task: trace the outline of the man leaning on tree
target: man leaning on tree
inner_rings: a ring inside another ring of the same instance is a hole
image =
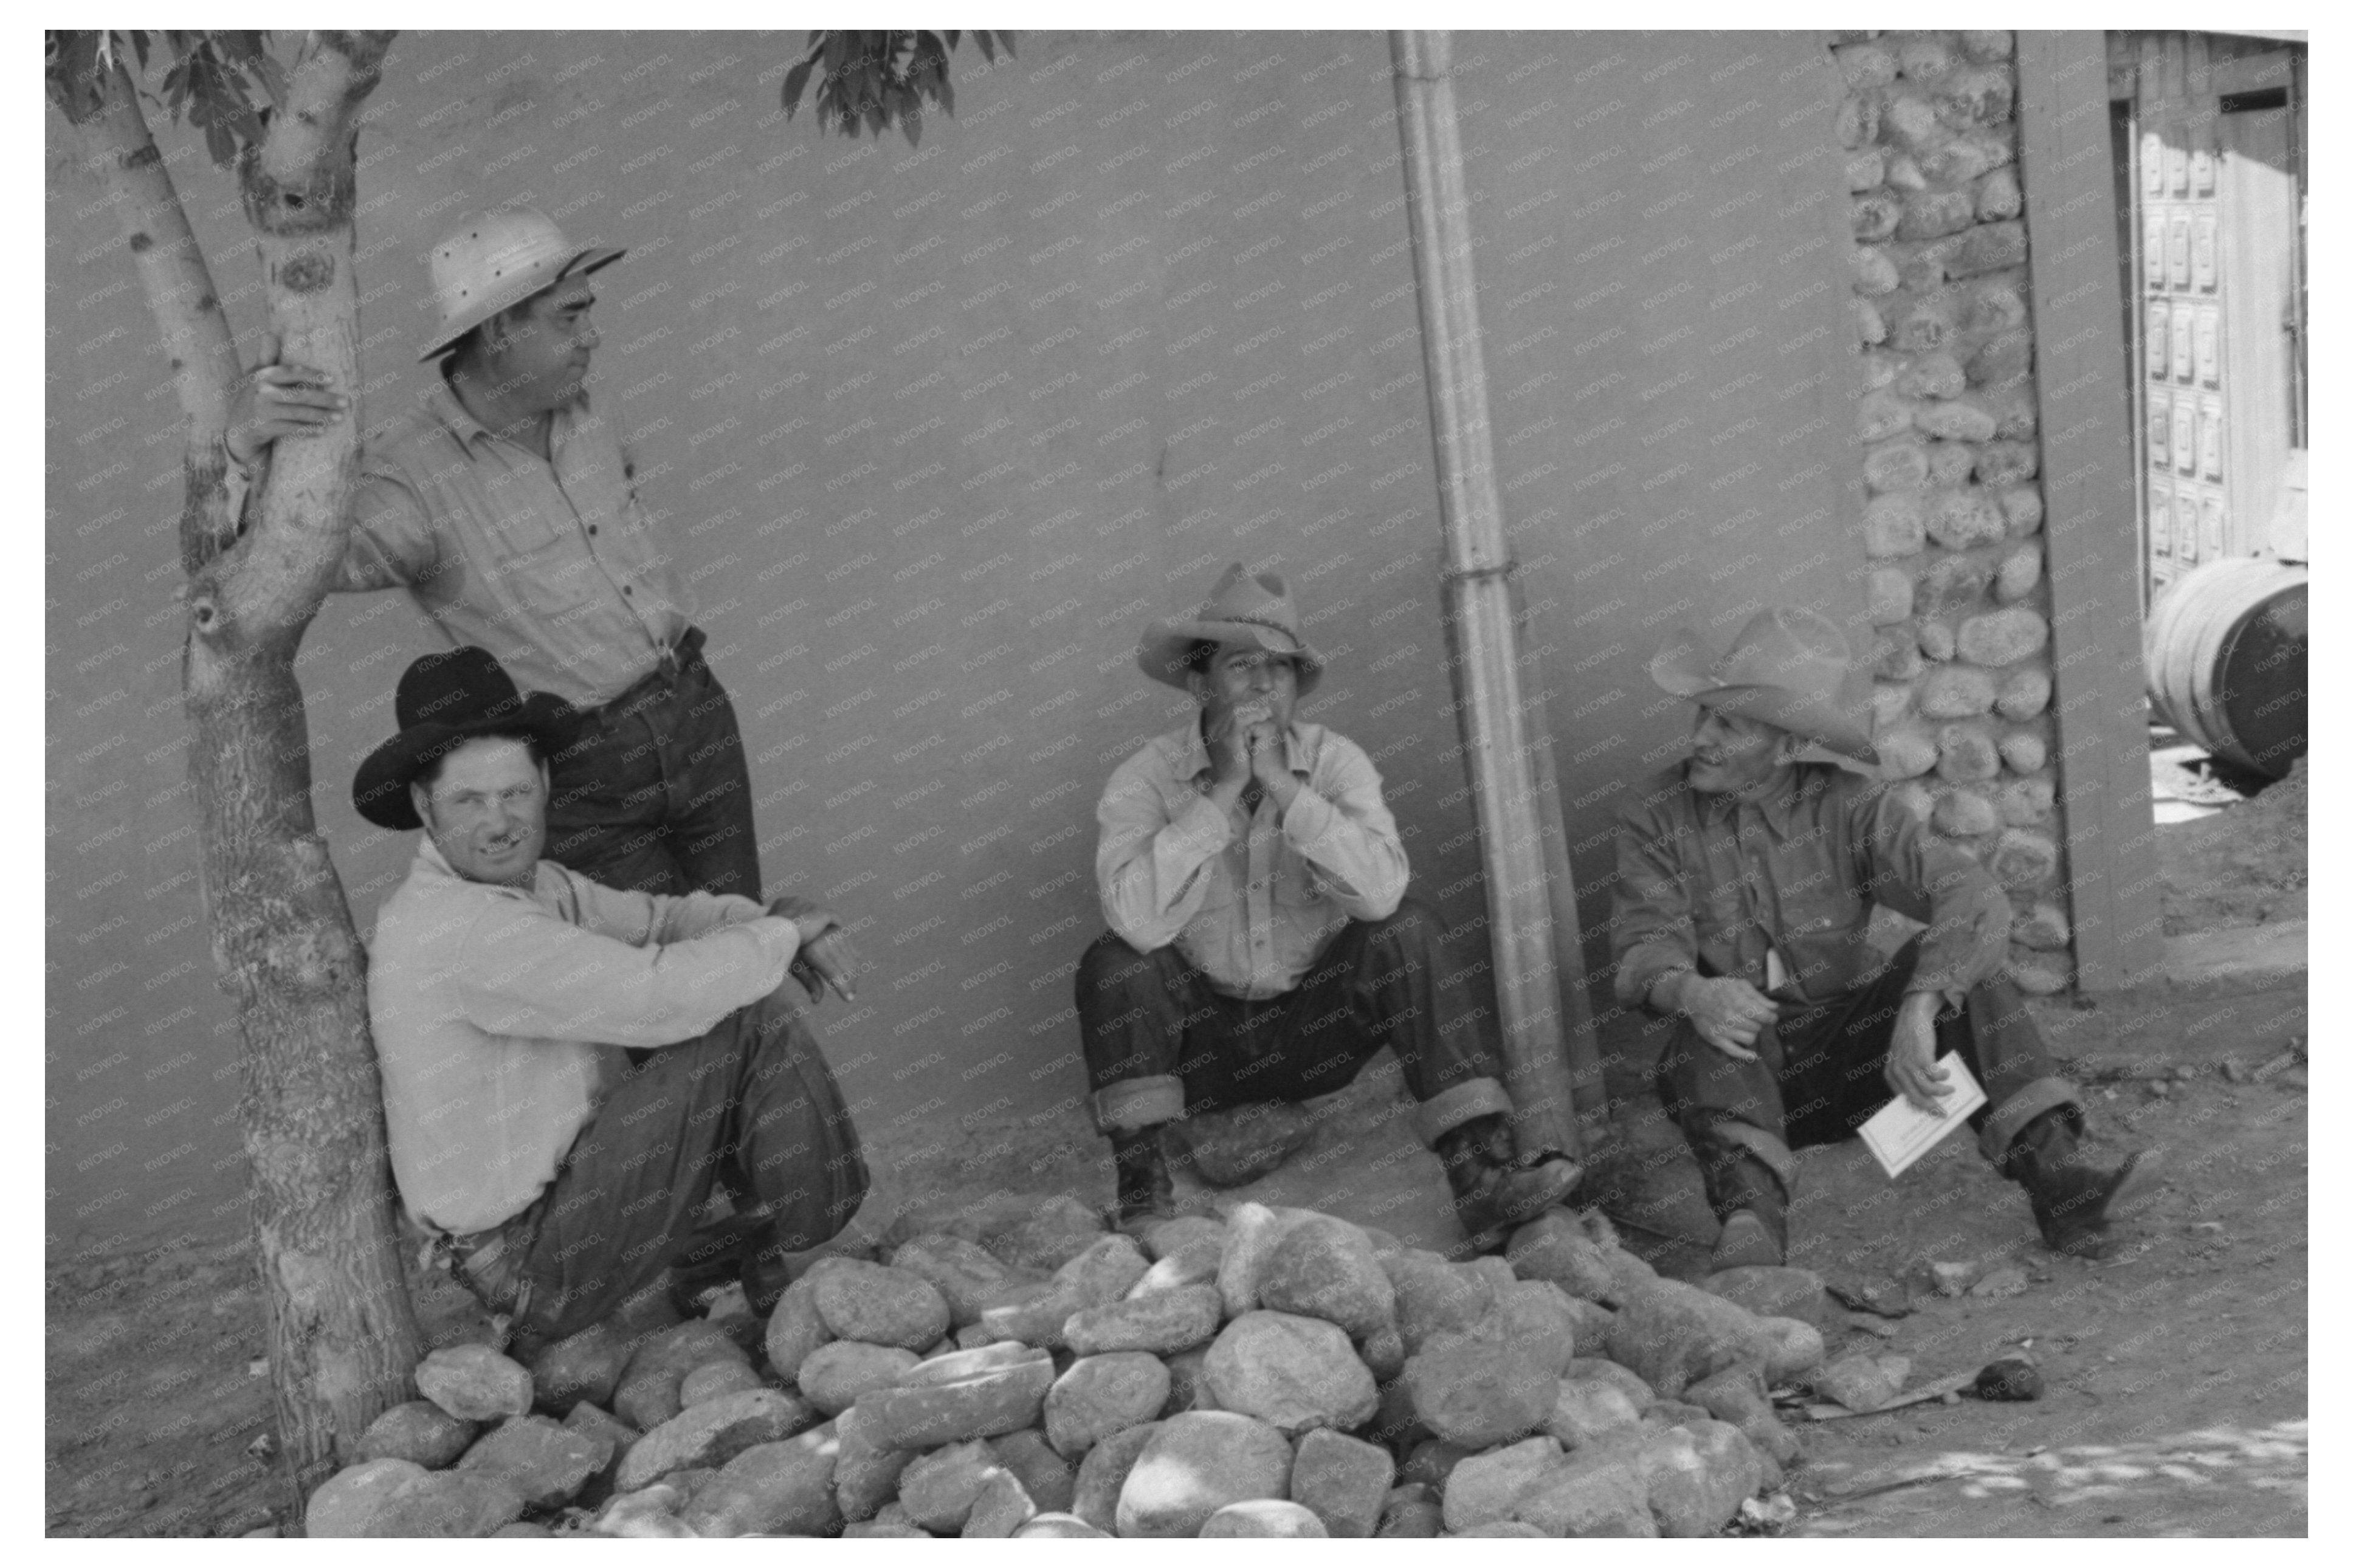
[[[579,718],[559,697],[523,694],[487,651],[469,647],[417,659],[397,683],[396,733],[363,761],[353,785],[355,807],[380,827],[425,830],[406,879],[382,907],[370,951],[369,1012],[382,1072],[390,1156],[401,1202],[489,1310],[510,1317],[517,1352],[526,1355],[607,1318],[681,1260],[694,1220],[719,1184],[735,1203],[742,1246],[727,1261],[755,1311],[765,1313],[787,1282],[787,1256],[831,1238],[856,1213],[869,1184],[858,1137],[831,1073],[786,984],[853,996],[859,960],[837,918],[797,900],[754,900],[700,891],[673,896],[610,888],[543,858],[550,757],[572,741]]]
[[[1690,759],[1647,779],[1619,809],[1613,938],[1618,1000],[1675,1021],[1656,1069],[1657,1093],[1695,1154],[1709,1203],[1721,1224],[1715,1268],[1784,1262],[1796,1149],[1842,1140],[1896,1095],[1933,1115],[1953,1085],[1940,1058],[1966,1063],[1989,1098],[1968,1121],[1987,1160],[2025,1191],[2044,1242],[2058,1251],[2095,1257],[2107,1247],[2109,1224],[2155,1189],[2155,1156],[2132,1152],[2109,1166],[2084,1149],[2084,1112],[2074,1087],[2058,1076],[2018,989],[2001,976],[2012,912],[1994,877],[1962,849],[1936,839],[1877,780],[1867,682],[1838,626],[1810,609],[1773,608],[1757,612],[1722,655],[1712,659],[1694,633],[1672,633],[1650,667],[1658,686],[1697,705]],[[1873,906],[1883,906],[1926,927],[1890,956],[1869,941]]]
[[[367,440],[352,500],[353,533],[333,589],[348,592],[404,587],[453,644],[486,647],[525,686],[561,697],[582,712],[576,739],[551,760],[554,794],[547,809],[549,858],[605,885],[673,895],[697,889],[758,898],[761,883],[747,768],[733,703],[704,661],[690,592],[673,561],[670,542],[639,501],[634,467],[607,416],[593,408],[585,384],[597,342],[590,277],[625,251],[573,243],[542,213],[513,207],[471,218],[433,247],[428,265],[439,317],[420,358],[438,364],[422,401]],[[267,363],[239,384],[228,429],[231,488],[241,494],[262,455],[275,440],[312,434],[348,414],[349,399],[309,366]]]
[[[1112,1142],[1122,1224],[1174,1213],[1174,1191],[1161,1137],[1175,1123],[1269,1102],[1293,1102],[1339,1090],[1384,1044],[1394,1049],[1417,1105],[1416,1132],[1441,1156],[1464,1231],[1483,1240],[1567,1197],[1581,1173],[1565,1154],[1516,1149],[1507,1091],[1472,1017],[1469,975],[1430,907],[1408,898],[1409,863],[1372,763],[1353,741],[1293,713],[1323,677],[1324,661],[1301,637],[1298,611],[1282,578],[1232,565],[1193,616],[1152,623],[1137,648],[1144,674],[1190,694],[1196,708],[1180,728],[1152,741],[1113,772],[1098,805],[1097,885],[1110,929],[1084,952],[1076,976],[1076,999],[1096,1126]]]

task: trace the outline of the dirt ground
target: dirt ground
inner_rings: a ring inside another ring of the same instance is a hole
[[[2022,1350],[2041,1365],[2047,1391],[2033,1404],[1929,1404],[1887,1414],[1797,1426],[1805,1458],[1788,1476],[1801,1536],[2296,1536],[2307,1531],[2307,1163],[2305,992],[2301,983],[2275,989],[2052,998],[2034,1005],[2049,1041],[2089,1098],[2095,1146],[2163,1148],[2170,1184],[2108,1259],[2084,1263],[2042,1249],[2022,1199],[1959,1137],[1890,1184],[1858,1143],[1802,1154],[1790,1261],[1836,1283],[1908,1279],[1926,1262],[1972,1263],[2016,1293],[1943,1297],[1915,1283],[1901,1319],[1853,1315],[1845,1342],[1910,1357],[1914,1386]],[[235,1535],[295,1522],[277,1516],[260,1300],[243,1237],[50,1266],[47,1279],[47,1530],[52,1535]],[[2159,832],[2169,932],[2304,917],[2302,774],[2228,812]],[[1447,1242],[1437,1165],[1406,1141],[1401,1118],[1362,1115],[1397,1094],[1394,1068],[1368,1073],[1307,1147],[1265,1184],[1271,1201],[1320,1204],[1430,1245]],[[935,1131],[922,1146],[878,1150],[878,1194],[1068,1190],[1100,1203],[1111,1185],[1102,1145],[1074,1110],[1044,1125],[990,1122]],[[1687,1162],[1677,1175],[1672,1134],[1654,1115],[1627,1121],[1596,1176],[1663,1154],[1624,1237],[1672,1274],[1695,1273],[1711,1227]],[[432,1343],[472,1336],[480,1325],[462,1296],[439,1282],[420,1287],[420,1313]]]
[[[2263,787],[2253,796],[2216,814],[2160,829],[2158,839],[2166,935],[2172,935],[2306,919],[2307,910],[2307,833],[2308,778],[2305,761],[2299,760],[2287,778]]]

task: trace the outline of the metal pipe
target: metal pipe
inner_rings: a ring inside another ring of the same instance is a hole
[[[1445,610],[1462,735],[1479,827],[1506,1081],[1526,1133],[1571,1153],[1577,1149],[1556,932],[1565,930],[1572,952],[1577,938],[1571,885],[1550,875],[1535,751],[1545,744],[1542,719],[1524,703],[1510,579],[1514,568],[1504,530],[1478,320],[1463,164],[1451,72],[1451,35],[1443,31],[1395,31],[1390,39],[1445,550]],[[1568,918],[1558,926],[1555,911],[1565,900]]]

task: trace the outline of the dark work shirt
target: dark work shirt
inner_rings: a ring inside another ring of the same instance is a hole
[[[1681,763],[1651,777],[1618,810],[1612,932],[1616,997],[1624,1005],[1644,1005],[1653,984],[1671,971],[1699,967],[1767,989],[1767,951],[1778,948],[1788,983],[1776,997],[1817,1003],[1863,983],[1883,968],[1886,957],[1866,939],[1873,908],[1881,904],[1927,926],[1910,990],[1958,992],[1995,973],[2005,958],[2011,913],[2008,899],[1991,875],[1964,850],[1934,839],[1879,783],[1823,763],[1800,763],[1783,794],[1753,803],[1691,789]]]

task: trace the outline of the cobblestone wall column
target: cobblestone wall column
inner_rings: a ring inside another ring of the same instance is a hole
[[[2034,375],[2010,32],[1835,33],[1831,47],[1848,89],[1837,121],[1852,203],[1854,320],[1859,351],[1868,583],[1879,750],[1896,795],[1936,833],[1985,862],[2008,890],[2015,910],[2008,973],[2028,993],[2051,994],[2073,980],[2058,817],[2063,808],[2049,709],[2052,689]]]

